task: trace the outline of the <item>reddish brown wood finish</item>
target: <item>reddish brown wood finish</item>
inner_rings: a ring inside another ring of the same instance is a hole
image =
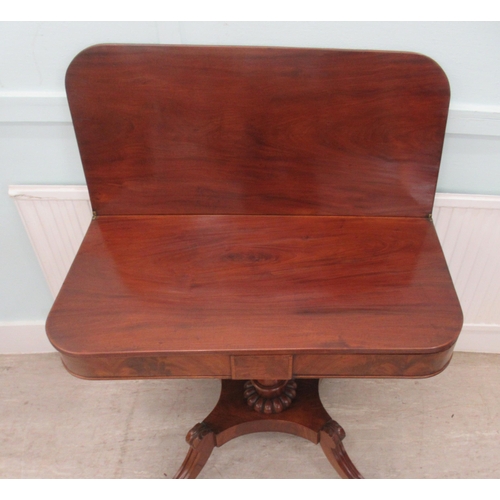
[[[405,376],[413,360],[410,356],[443,353],[437,366],[432,363],[415,375],[429,375],[440,370],[449,359],[447,352],[455,342],[461,327],[460,309],[433,225],[428,219],[396,218],[245,216],[184,216],[126,217],[98,217],[92,224],[47,321],[49,338],[57,349],[69,356],[80,356],[92,366],[101,357],[130,357],[129,366],[133,373],[136,358],[144,375],[158,376],[154,361],[161,357],[168,364],[171,355],[182,368],[184,354],[190,373],[181,370],[180,376],[210,376],[288,379],[291,375],[328,376],[328,356],[343,356],[344,374],[330,363],[332,374],[349,375],[361,355],[372,356],[370,365],[364,362],[359,375]],[[376,355],[405,355],[400,366],[384,372]],[[192,355],[205,356],[206,363],[190,363]],[[253,373],[249,355],[257,356]],[[206,372],[212,361],[212,355],[215,373]],[[310,364],[312,354],[321,362]]]
[[[93,207],[99,215],[132,214],[277,214],[425,216],[431,212],[441,154],[449,100],[449,86],[443,71],[433,60],[417,54],[389,52],[277,48],[101,45],[89,48],[77,56],[67,71],[67,93]]]
[[[244,396],[248,405],[256,411],[268,414],[275,413],[279,413],[289,408],[296,396],[297,383],[293,380],[250,380],[245,383],[244,388]]]
[[[67,369],[75,376],[91,379],[158,378],[235,378],[231,373],[229,356],[214,354],[186,354],[155,356],[139,356],[130,354],[93,356],[94,355],[81,355],[73,356],[62,353],[62,359]],[[396,377],[419,378],[431,376],[441,372],[448,364],[452,356],[453,346],[445,350],[430,354],[403,355],[393,354],[355,354],[295,355],[293,376],[299,378],[338,377],[361,378],[365,377],[392,378]],[[274,372],[274,365],[267,367],[267,377]],[[263,367],[259,367],[258,373],[262,373]]]
[[[345,433],[341,426],[333,420],[324,408],[318,395],[318,380],[297,380],[297,395],[291,407],[282,413],[272,414],[257,413],[247,406],[242,396],[244,384],[242,381],[223,381],[220,399],[213,410],[203,422],[198,424],[188,433],[186,440],[190,446],[186,459],[174,478],[183,479],[196,478],[206,463],[215,446],[219,447],[231,440],[243,435],[259,432],[283,432],[298,436],[320,445],[331,464],[342,478],[362,478],[345,451],[342,441],[345,437]]]
[[[187,436],[191,448],[177,477],[196,477],[214,449],[237,436],[258,431],[290,432],[319,444],[341,477],[361,477],[342,447],[343,429],[323,409],[317,391],[317,377],[423,377],[438,373],[447,366],[462,325],[462,314],[431,219],[426,218],[432,211],[450,93],[445,75],[433,61],[417,54],[335,50],[229,47],[139,46],[102,45],[89,48],[76,57],[67,72],[67,92],[93,208],[97,212],[47,320],[47,333],[71,373],[87,378],[202,377],[225,379],[220,401],[212,413]],[[298,396],[285,411],[267,395],[280,390],[279,379],[310,378],[298,381]],[[258,413],[246,404],[241,379],[268,380],[255,383],[272,414]]]

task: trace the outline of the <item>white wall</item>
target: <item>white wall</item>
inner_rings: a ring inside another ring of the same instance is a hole
[[[452,84],[452,106],[461,107],[465,105],[483,106],[500,105],[500,65],[498,61],[498,49],[500,38],[500,26],[499,22],[483,23],[451,22],[303,22],[195,22],[177,23],[173,22],[99,23],[73,22],[1,22],[0,27],[0,91],[33,91],[64,92],[64,72],[72,58],[82,49],[96,43],[160,43],[260,45],[400,50],[421,52],[435,59],[447,73]]]
[[[84,178],[64,96],[64,73],[71,59],[81,50],[90,45],[103,42],[259,45],[406,50],[423,53],[435,59],[448,75],[452,91],[451,112],[438,188],[442,192],[500,195],[500,59],[498,52],[500,45],[500,23],[373,23],[369,22],[281,23],[241,23],[153,22],[124,23],[8,22],[0,25],[0,324],[43,322],[52,303],[52,299],[13,203],[7,194],[9,184],[84,184]]]

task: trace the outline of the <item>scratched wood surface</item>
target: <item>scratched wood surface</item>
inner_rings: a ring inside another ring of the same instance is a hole
[[[300,214],[424,216],[431,213],[440,160],[449,100],[449,85],[441,68],[427,57],[409,53],[333,50],[235,47],[139,46],[106,45],[89,48],[76,57],[67,72],[67,92],[93,208],[101,215],[118,214]]]

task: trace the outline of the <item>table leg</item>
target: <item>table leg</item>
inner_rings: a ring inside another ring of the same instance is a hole
[[[326,424],[320,432],[320,444],[327,458],[338,473],[340,477],[348,479],[361,479],[363,478],[350,459],[342,443],[345,436],[345,432],[341,426],[335,421],[332,420]]]
[[[190,446],[188,453],[184,461],[179,470],[174,477],[174,479],[195,479],[201,471],[210,456],[212,451],[215,446],[215,439],[213,431],[204,423],[199,423],[194,426],[187,435],[186,440]]]
[[[215,407],[203,422],[196,425],[188,434],[186,440],[190,446],[187,456],[174,478],[194,478],[198,476],[215,446],[219,447],[236,437],[257,432],[285,432],[307,439],[316,444],[320,444],[326,456],[339,475],[344,478],[363,478],[348,456],[341,442],[345,436],[345,432],[327,413],[320,400],[318,390],[318,379],[308,379],[306,380],[296,380],[293,384],[283,383],[283,387],[290,391],[296,387],[296,397],[289,407],[276,413],[268,413],[263,410],[255,409],[253,398],[247,403],[249,384],[243,381],[223,380],[220,398]],[[271,390],[277,391],[278,381]]]

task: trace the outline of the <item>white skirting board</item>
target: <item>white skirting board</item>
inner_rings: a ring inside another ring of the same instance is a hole
[[[0,354],[14,354],[37,353],[41,353],[56,352],[50,343],[45,333],[45,326],[44,322],[28,322],[24,323],[16,322],[5,322],[0,324]]]
[[[463,352],[500,353],[500,325],[464,324],[463,328],[454,350]]]
[[[500,353],[500,251],[500,196],[437,194],[433,214],[435,224],[464,313],[465,324],[455,349],[462,351]],[[10,186],[9,194],[14,199],[53,296],[57,294],[91,220],[91,210],[86,186]],[[13,324],[2,323],[0,327],[0,353],[15,352],[45,352],[53,350],[45,338],[42,324]]]

